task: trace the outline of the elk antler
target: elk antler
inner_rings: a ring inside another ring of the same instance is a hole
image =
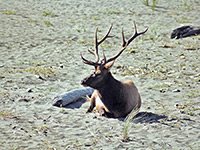
[[[134,39],[138,36],[145,33],[148,29],[147,27],[143,32],[139,32],[138,34],[137,30],[136,25],[134,20],[134,34],[129,38],[127,42],[126,41],[124,36],[124,32],[122,27],[122,46],[120,50],[115,56],[110,58],[107,60],[106,61],[106,57],[103,51],[103,57],[104,57],[99,64],[99,61],[98,46],[104,41],[108,38],[114,37],[109,35],[109,34],[112,28],[112,23],[106,35],[98,42],[97,38],[97,34],[98,28],[96,28],[95,37],[95,52],[94,52],[90,50],[88,50],[89,52],[95,56],[96,56],[96,61],[90,61],[86,59],[82,56],[82,55],[81,53],[81,57],[83,61],[83,63],[94,66],[97,66],[104,65],[118,58],[121,54]]]
[[[82,53],[81,56],[82,60],[83,58],[83,63],[94,66],[98,66],[102,64],[103,63],[99,63],[99,59],[98,48],[99,45],[108,38],[114,37],[109,35],[109,34],[112,28],[112,23],[106,35],[98,42],[97,36],[98,28],[96,28],[95,37],[95,54],[93,51],[89,50],[88,51],[95,56],[96,56],[96,61],[94,62],[95,61],[90,61],[86,59],[82,56]],[[106,59],[104,53],[103,56],[104,54],[104,59]]]
[[[122,47],[118,53],[113,57],[112,57],[107,60],[106,59],[104,56],[104,64],[102,65],[104,65],[118,58],[121,54],[133,40],[138,36],[145,33],[148,29],[147,27],[143,32],[139,32],[138,34],[135,21],[134,22],[134,32],[133,36],[130,37],[127,42],[125,41],[123,27],[122,30]]]

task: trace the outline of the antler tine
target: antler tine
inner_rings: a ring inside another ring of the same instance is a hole
[[[98,27],[96,28],[95,37],[95,51],[96,49],[95,53],[96,59],[96,63],[100,62],[99,61],[98,47],[98,41],[97,37]]]
[[[98,56],[98,62],[99,60],[98,47],[100,44],[108,38],[111,38],[115,36],[111,36],[109,35],[111,31],[113,25],[112,23],[106,35],[98,42],[97,37],[97,32],[96,30],[95,39],[95,45],[96,53]],[[101,64],[104,64],[106,61],[106,57],[103,51],[103,57],[105,57],[101,60]]]
[[[96,59],[97,57],[96,63],[100,62],[99,61],[98,47],[100,44],[108,38],[110,38],[114,36],[109,36],[110,32],[112,28],[112,23],[106,35],[98,42],[97,35],[98,28],[96,28],[95,37],[95,51]],[[104,57],[105,59],[105,54]]]
[[[80,53],[81,57],[83,61],[83,63],[94,66],[97,66],[101,64],[91,61],[88,60],[83,57],[82,53]]]
[[[108,38],[114,37],[109,35],[112,28],[112,23],[106,35],[98,42],[97,36],[98,28],[98,27],[96,28],[95,37],[95,52],[94,52],[90,50],[87,51],[96,56],[96,60],[95,62],[91,61],[88,60],[83,57],[82,54],[80,54],[83,61],[83,63],[94,66],[98,66],[102,64],[102,62],[100,64],[99,61],[98,46],[104,41]],[[106,57],[104,53],[103,52],[103,57],[104,57],[102,61],[107,62],[106,61]]]
[[[113,57],[109,58],[105,63],[104,61],[104,65],[107,63],[112,61],[118,58],[121,54],[132,41],[138,36],[145,33],[148,29],[147,27],[143,32],[138,33],[137,30],[135,20],[134,22],[134,34],[126,43],[124,36],[123,27],[122,30],[122,47],[118,53]]]
[[[89,52],[94,55],[95,55],[95,53],[89,49],[88,48],[88,52]]]
[[[125,40],[123,28],[122,29],[122,46],[123,48],[126,44],[126,41]]]
[[[101,62],[103,65],[106,61],[106,57],[104,51],[103,52],[103,57],[104,57],[101,61]]]
[[[138,34],[137,29],[135,21],[134,22],[134,35],[130,38],[126,44],[127,44],[127,46],[138,36],[145,33],[148,29],[147,27],[143,32],[139,32]]]
[[[102,39],[99,43],[98,41],[98,45],[99,45],[105,40],[108,38],[111,38],[115,36],[109,36],[109,34],[112,28],[113,24],[112,23],[107,33]]]

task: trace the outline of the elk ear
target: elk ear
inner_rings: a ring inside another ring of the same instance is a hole
[[[110,71],[112,67],[114,64],[115,60],[112,61],[112,62],[106,65],[105,66],[106,69]]]

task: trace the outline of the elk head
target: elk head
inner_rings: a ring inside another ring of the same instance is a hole
[[[96,28],[95,37],[95,52],[88,50],[89,52],[95,56],[96,56],[96,61],[90,61],[86,59],[81,55],[83,62],[84,63],[95,67],[95,71],[90,75],[82,80],[81,84],[84,86],[89,86],[95,89],[99,89],[98,88],[103,86],[107,81],[107,80],[111,75],[110,70],[112,67],[115,61],[122,53],[133,40],[138,36],[145,33],[148,29],[148,28],[146,29],[142,32],[138,33],[137,31],[135,21],[134,24],[134,28],[135,32],[134,33],[128,40],[129,41],[125,41],[124,33],[122,27],[122,46],[119,52],[114,56],[108,59],[106,57],[104,53],[103,54],[103,58],[99,63],[99,59],[98,46],[104,41],[108,38],[114,37],[109,35],[112,28],[112,24],[110,27],[106,35],[99,41],[97,39],[97,34],[98,28]]]

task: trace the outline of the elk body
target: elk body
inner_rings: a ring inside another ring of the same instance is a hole
[[[86,59],[81,55],[81,57],[84,63],[95,67],[95,72],[90,75],[82,80],[81,84],[84,86],[88,86],[94,89],[95,89],[90,99],[90,105],[88,109],[87,108],[87,112],[91,112],[96,106],[96,111],[100,113],[101,115],[114,118],[125,117],[134,109],[139,109],[141,106],[141,100],[140,95],[137,88],[133,82],[132,81],[124,82],[119,81],[113,77],[110,71],[115,61],[122,53],[133,40],[138,36],[145,33],[147,29],[145,31],[138,33],[136,27],[135,22],[134,25],[135,31],[133,35],[127,42],[125,41],[123,29],[122,30],[122,46],[119,52],[114,56],[106,60],[106,56],[103,52],[103,58],[100,62],[99,59],[98,46],[104,41],[108,38],[114,37],[109,35],[112,28],[112,24],[107,33],[99,42],[97,39],[97,34],[98,28],[96,29],[95,36],[95,51],[88,50],[89,52],[95,56],[96,56],[96,61],[90,61]]]

